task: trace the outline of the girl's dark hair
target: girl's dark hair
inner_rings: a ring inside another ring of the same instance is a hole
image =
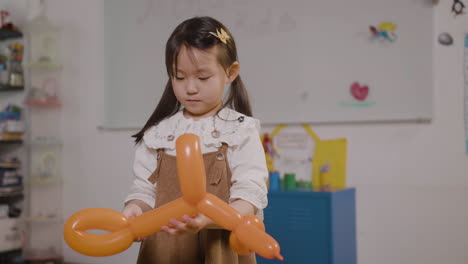
[[[218,21],[210,17],[195,17],[190,19],[186,20],[176,27],[166,43],[165,58],[166,69],[169,77],[161,98],[155,109],[146,123],[140,131],[133,136],[136,143],[141,141],[146,130],[152,126],[157,124],[165,118],[173,115],[179,111],[181,106],[174,93],[171,81],[175,74],[175,70],[177,67],[177,58],[182,46],[184,46],[189,49],[194,48],[202,50],[210,49],[216,45],[218,48],[218,60],[226,72],[232,64],[238,60],[236,45],[233,37],[226,27]],[[247,92],[239,74],[230,86],[229,93],[223,107],[229,107],[247,116],[252,116],[252,114]],[[223,29],[231,37],[225,44],[218,38],[210,33]]]

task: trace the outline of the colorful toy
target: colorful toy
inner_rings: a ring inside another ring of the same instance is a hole
[[[19,30],[11,21],[10,13],[6,10],[0,10],[0,17],[1,29],[6,30],[15,31],[19,32]]]
[[[275,171],[274,159],[275,157],[279,157],[279,152],[277,148],[273,145],[272,138],[267,134],[269,133],[264,133],[261,137],[261,139],[263,146],[267,163],[267,168],[269,172],[271,172]]]
[[[330,191],[332,190],[331,185],[331,180],[329,172],[330,172],[330,166],[328,161],[326,165],[324,165],[320,166],[319,170],[320,174],[319,181],[320,179],[320,190],[323,191]]]
[[[371,33],[373,37],[386,39],[392,42],[396,40],[397,38],[396,33],[395,35],[394,31],[397,27],[397,25],[396,25],[391,22],[383,22],[379,25],[378,29],[375,27],[371,25],[369,28]]]
[[[161,227],[167,225],[170,218],[180,219],[184,215],[192,215],[197,212],[201,212],[223,228],[232,231],[230,237],[230,244],[233,250],[239,254],[244,255],[255,252],[265,258],[284,260],[280,253],[280,247],[276,240],[267,234],[262,221],[257,216],[241,216],[239,212],[214,195],[206,192],[206,184],[205,169],[198,136],[191,134],[184,134],[177,139],[176,143],[177,165],[180,185],[183,196],[165,205],[134,218],[128,218],[121,213],[110,209],[98,208],[84,209],[72,215],[64,225],[64,237],[69,246],[78,252],[90,256],[107,256],[116,254],[127,249],[137,237],[144,237],[156,232],[161,231]],[[109,233],[99,235],[86,232],[88,230],[105,230]]]
[[[21,63],[23,59],[23,52],[24,48],[22,44],[18,43],[13,43],[8,46],[8,47],[10,51],[10,58],[9,81],[9,85],[14,86],[23,86],[24,84],[23,71]]]

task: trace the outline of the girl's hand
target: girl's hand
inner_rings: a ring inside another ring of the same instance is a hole
[[[143,211],[138,205],[131,203],[129,203],[129,204],[125,206],[122,212],[127,218],[131,218],[136,217],[142,214],[143,212]],[[140,242],[144,240],[146,238],[144,237],[137,237],[137,238],[133,240],[136,242]]]
[[[186,215],[183,216],[181,221],[171,218],[169,221],[169,226],[162,226],[161,230],[173,235],[179,235],[185,233],[195,233],[199,232],[202,228],[211,229],[223,229],[211,220],[211,219],[200,213],[199,213],[193,217],[190,217]],[[230,205],[235,209],[240,212],[242,216],[254,214],[256,213],[256,208],[249,202],[239,199],[235,199]]]
[[[180,221],[176,219],[172,218],[169,221],[170,226],[162,226],[162,231],[166,232],[172,235],[180,235],[186,233],[196,233],[211,223],[211,220],[202,214],[199,213],[193,217],[186,215],[182,216],[182,220]]]

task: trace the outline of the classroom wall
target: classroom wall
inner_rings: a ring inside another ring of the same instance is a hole
[[[348,184],[357,188],[357,210],[358,256],[360,264],[437,264],[441,263],[462,264],[468,262],[468,211],[465,204],[468,199],[468,156],[464,153],[463,116],[463,67],[462,33],[468,21],[468,15],[454,19],[450,13],[451,1],[441,1],[435,12],[435,33],[447,30],[454,35],[456,43],[453,47],[434,46],[434,76],[428,76],[434,80],[434,118],[431,124],[400,123],[315,126],[315,130],[322,138],[347,137],[349,143]],[[131,165],[133,157],[133,144],[129,136],[134,131],[101,131],[97,129],[102,119],[105,86],[103,52],[105,48],[102,36],[103,25],[102,10],[102,1],[90,0],[72,1],[48,0],[50,18],[64,25],[64,59],[63,82],[64,100],[62,125],[64,141],[64,218],[78,210],[90,207],[104,207],[119,210],[131,180]],[[120,264],[133,263],[137,250],[136,246],[118,256],[95,259],[81,256],[65,246],[64,252],[66,260],[81,263],[109,263]],[[264,127],[266,132],[273,127]]]

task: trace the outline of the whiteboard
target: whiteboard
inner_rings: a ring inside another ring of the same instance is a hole
[[[254,115],[264,123],[299,123],[430,120],[432,115],[432,81],[433,13],[430,1],[422,0],[318,0],[314,1],[306,0],[235,0],[104,0],[105,54],[107,92],[106,113],[102,126],[112,128],[140,128],[154,109],[168,79],[164,63],[164,50],[167,39],[175,27],[184,20],[196,16],[207,15],[218,19],[228,27],[236,40],[241,68],[240,72],[249,93]],[[368,26],[377,26],[382,22],[391,22],[397,25],[395,41],[372,37]],[[350,93],[351,85],[356,82],[360,87],[369,86],[366,100],[358,100]]]

